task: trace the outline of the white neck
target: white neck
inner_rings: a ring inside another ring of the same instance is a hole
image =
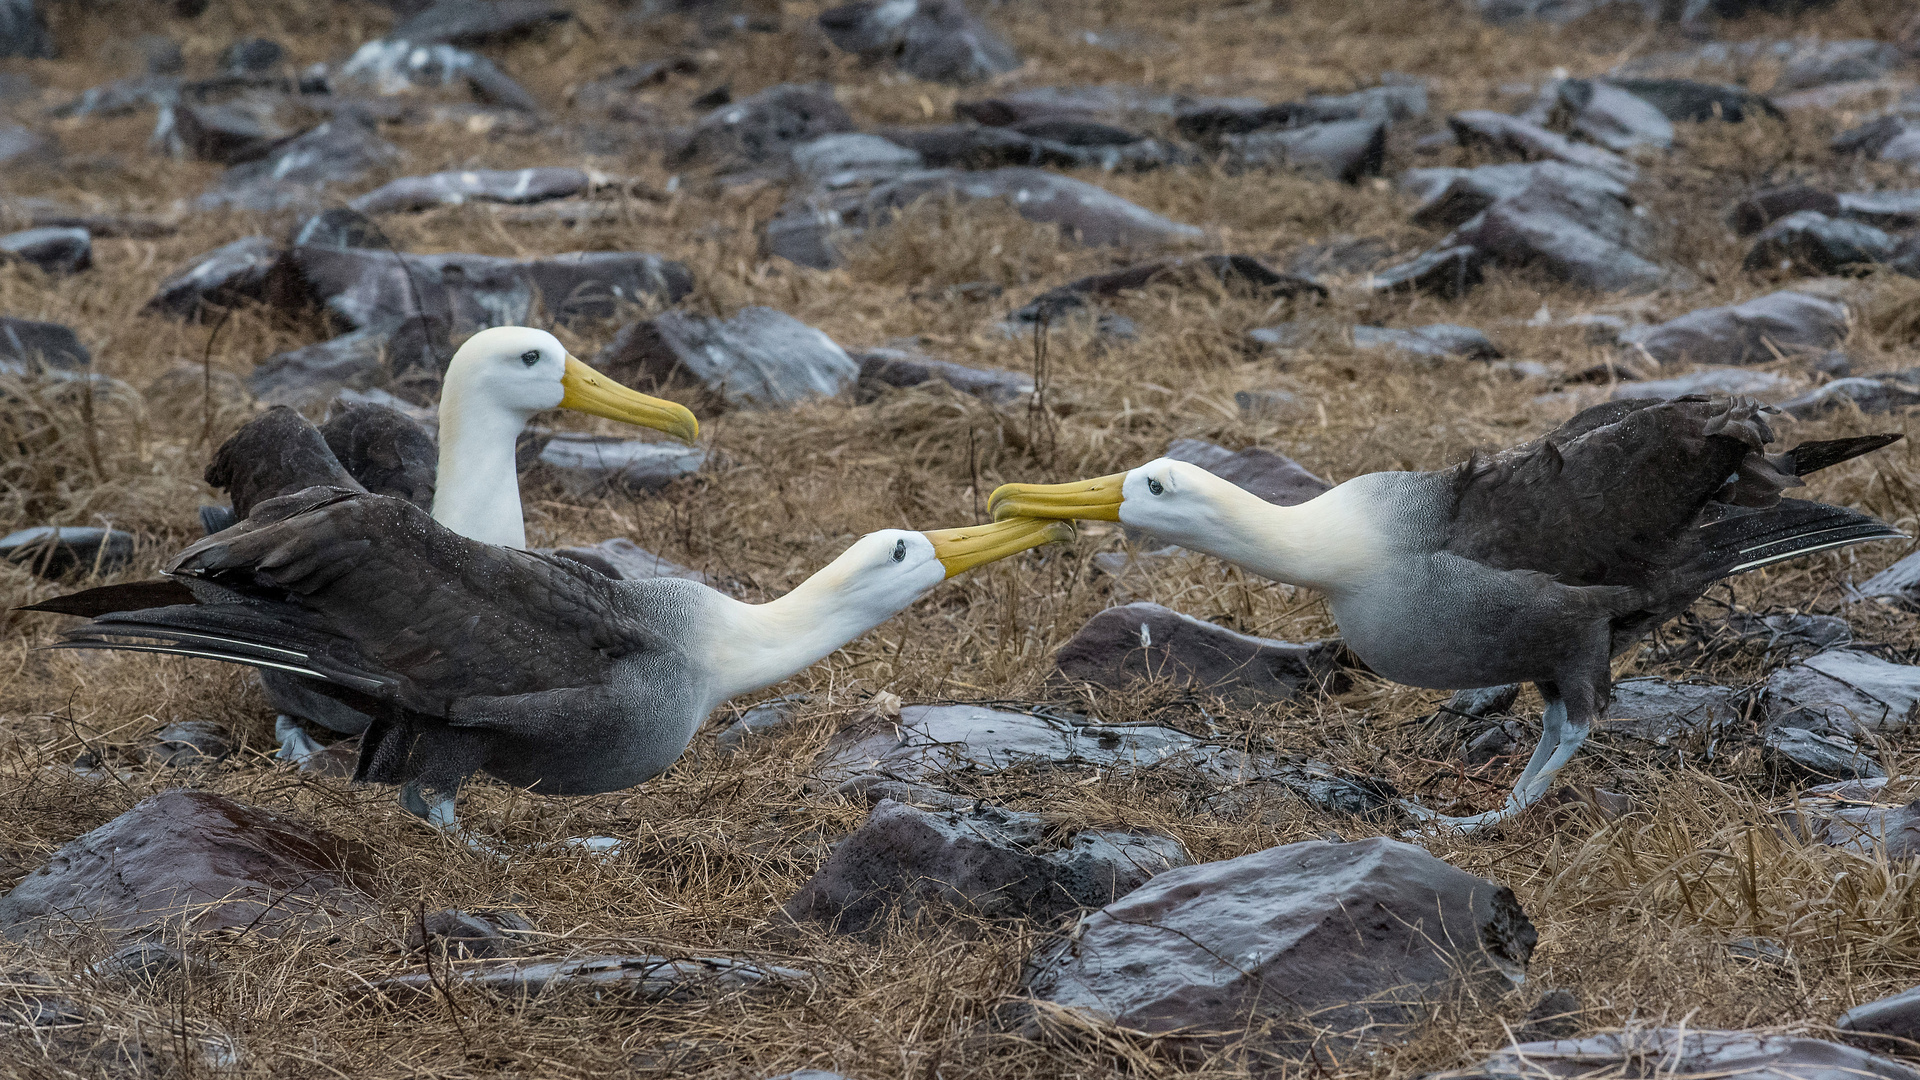
[[[716,593],[712,595],[719,608],[705,656],[710,669],[711,707],[728,698],[777,683],[803,670],[891,618],[945,578],[943,568],[935,562],[912,577],[890,580],[884,589],[849,580],[838,559],[783,596],[763,604],[747,604]]]
[[[485,395],[464,393],[460,381],[450,379],[444,387],[440,405],[439,456],[432,515],[437,522],[464,536],[498,546],[525,548],[526,540],[516,463],[516,440],[528,417],[487,399]]]
[[[1184,547],[1222,559],[1270,579],[1335,594],[1362,584],[1379,567],[1384,544],[1359,490],[1346,483],[1303,504],[1287,506],[1274,505],[1226,481],[1215,478],[1206,491],[1208,511],[1178,523],[1130,521],[1125,503],[1120,518]]]

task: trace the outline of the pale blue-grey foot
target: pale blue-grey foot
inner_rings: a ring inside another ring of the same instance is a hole
[[[289,761],[297,764],[323,752],[324,748],[307,733],[297,720],[285,714],[276,715],[275,732],[279,746],[274,755],[278,760]]]

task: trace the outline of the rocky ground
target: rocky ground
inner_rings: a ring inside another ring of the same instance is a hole
[[[530,543],[582,549],[624,575],[690,574],[748,600],[778,595],[869,529],[973,523],[996,483],[1097,476],[1171,452],[1282,503],[1368,470],[1435,467],[1527,438],[1608,397],[1743,393],[1776,404],[1783,442],[1912,428],[1920,371],[1920,17],[1899,0],[1660,5],[1441,0],[823,5],[719,0],[241,3],[0,0],[0,533],[0,604],[146,575],[201,531],[207,457],[257,409],[390,402],[432,427],[440,364],[463,336],[491,322],[543,324],[611,375],[690,403],[704,428],[693,450],[572,414],[543,418],[522,446]],[[1877,1000],[1920,983],[1920,804],[1911,804],[1920,564],[1894,543],[1817,556],[1729,581],[1616,665],[1617,702],[1548,805],[1485,835],[1403,838],[1396,795],[1457,814],[1498,806],[1539,733],[1534,691],[1420,692],[1354,670],[1319,599],[1098,524],[1076,540],[970,573],[790,682],[720,709],[675,769],[633,791],[569,800],[476,783],[461,812],[510,859],[470,852],[403,813],[389,791],[349,786],[350,744],[298,766],[273,759],[272,714],[251,672],[182,660],[41,651],[59,620],[8,613],[0,659],[0,1076],[346,1076],[1029,1077],[1593,1073],[1920,1076],[1894,1056],[1920,1046],[1920,1003]],[[1920,451],[1911,440],[1818,474],[1807,493],[1920,530]],[[610,855],[563,843],[593,833],[623,839]]]

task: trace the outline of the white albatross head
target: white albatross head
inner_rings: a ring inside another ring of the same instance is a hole
[[[1205,544],[1188,542],[1209,536],[1225,524],[1221,515],[1233,493],[1245,495],[1244,490],[1191,463],[1163,457],[1127,472],[1068,483],[1048,485],[1003,484],[989,498],[989,508],[996,518],[1027,517],[1053,519],[1117,521],[1198,550],[1205,550]]]
[[[463,343],[450,362],[443,384],[442,410],[489,407],[519,419],[514,433],[537,413],[554,408],[566,408],[659,430],[691,443],[698,437],[698,421],[685,406],[636,392],[604,376],[570,354],[557,338],[545,331],[528,327],[495,327],[480,331]]]

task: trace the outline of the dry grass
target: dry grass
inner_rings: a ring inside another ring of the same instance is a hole
[[[970,574],[776,691],[812,694],[800,723],[730,760],[710,749],[725,707],[674,770],[637,790],[569,801],[478,783],[462,802],[470,823],[528,851],[504,867],[446,844],[377,791],[304,776],[269,761],[271,715],[248,672],[176,660],[41,652],[49,621],[8,615],[0,645],[0,887],[22,876],[56,847],[155,791],[187,782],[315,822],[374,850],[390,918],[339,939],[232,937],[202,943],[220,971],[140,992],[93,984],[77,972],[102,943],[0,950],[0,969],[50,971],[94,1011],[107,1044],[136,1037],[162,1075],[755,1077],[809,1065],[866,1077],[1244,1076],[1245,1063],[1179,1061],[1112,1030],[1034,1041],[995,1026],[1028,949],[1059,926],[994,927],[968,940],[902,933],[877,946],[771,935],[766,918],[865,812],[806,781],[806,762],[869,695],[886,690],[916,701],[1040,695],[1051,652],[1114,594],[1088,557],[1125,541],[1095,526],[1077,543]],[[1504,272],[1460,303],[1336,290],[1327,302],[1274,305],[1225,292],[1151,290],[1116,303],[1142,329],[1135,343],[1105,344],[1072,320],[1050,339],[1052,434],[1039,436],[1027,416],[937,388],[708,420],[714,466],[658,497],[584,503],[528,493],[535,544],[623,535],[764,595],[778,594],[868,529],[963,524],[997,482],[1113,472],[1158,455],[1175,436],[1278,448],[1333,481],[1376,469],[1429,468],[1540,433],[1576,408],[1553,384],[1462,362],[1422,367],[1337,343],[1286,358],[1244,351],[1244,330],[1292,317],[1401,326],[1452,320],[1489,329],[1511,356],[1574,373],[1606,357],[1567,316],[1614,310],[1658,318],[1774,288],[1745,274],[1719,215],[1735,194],[1793,179],[1890,184],[1894,176],[1830,161],[1821,148],[1836,119],[1797,115],[1788,122],[1688,128],[1639,189],[1694,286],[1629,301],[1564,290]],[[1412,1043],[1334,1066],[1340,1076],[1399,1077],[1468,1063],[1508,1038],[1540,986],[1577,989],[1590,1027],[1656,1021],[1817,1028],[1850,1005],[1920,981],[1915,868],[1789,842],[1766,814],[1782,798],[1737,737],[1706,757],[1594,750],[1567,777],[1632,794],[1644,811],[1619,821],[1541,814],[1485,838],[1433,841],[1436,854],[1512,885],[1542,931],[1529,988],[1504,1000],[1451,1002]],[[141,537],[140,575],[191,537],[209,447],[249,415],[235,378],[312,330],[241,311],[220,334],[134,314],[160,277],[190,255],[281,222],[197,216],[161,240],[96,240],[96,269],[60,282],[0,269],[0,311],[75,325],[111,386],[0,385],[0,525],[112,523]],[[916,336],[930,352],[967,363],[1027,370],[1033,345],[992,325],[1039,290],[1117,263],[1004,211],[925,204],[857,245],[848,268],[823,274],[761,259],[755,228],[780,202],[776,188],[718,191],[692,176],[669,204],[639,204],[629,220],[581,227],[503,227],[475,206],[391,221],[402,246],[512,254],[581,249],[659,250],[695,269],[697,309],[778,306],[853,347]],[[1501,86],[1561,67],[1584,74],[1666,45],[1628,18],[1508,32],[1486,28],[1442,0],[1300,0],[1227,6],[1140,0],[1071,4],[1049,0],[991,14],[1030,60],[1005,85],[1112,81],[1273,99],[1370,84],[1383,69],[1431,78],[1437,111],[1518,104]],[[739,954],[814,971],[817,991],[670,1005],[558,999],[518,1008],[466,993],[422,1006],[385,1006],[355,993],[361,979],[418,967],[399,944],[418,910],[507,906],[534,921],[543,950]],[[1390,188],[1194,170],[1089,178],[1210,233],[1206,247],[1272,257],[1342,236],[1379,237],[1405,252],[1428,243]],[[1476,784],[1432,763],[1457,749],[1419,719],[1440,695],[1362,679],[1340,698],[1258,709],[1208,708],[1216,733],[1314,757],[1443,803],[1491,806],[1517,764]],[[167,31],[201,68],[237,35],[277,37],[301,63],[338,59],[389,22],[376,6],[215,3],[194,23],[164,18],[165,5],[72,3],[50,12],[71,59],[17,66],[64,94],[133,70],[132,33]],[[1379,828],[1278,802],[1221,816],[1173,779],[1025,772],[975,780],[965,793],[1045,814],[1061,825],[1164,829],[1210,860],[1334,832],[1353,840]],[[645,93],[663,123],[690,119],[689,99],[723,81],[740,97],[779,81],[831,80],[862,123],[943,120],[962,93],[869,70],[823,46],[809,4],[788,3],[783,32],[714,38],[707,69]],[[15,192],[159,214],[207,185],[213,168],[145,156],[146,117],[56,124],[72,168],[11,178]],[[495,57],[546,102],[611,67],[681,52],[695,24],[584,0],[579,23]],[[1117,588],[1249,632],[1302,640],[1335,630],[1315,598],[1197,557],[1126,575]],[[476,137],[450,125],[389,133],[407,152],[406,170],[580,162],[666,185],[656,141],[634,124],[563,115],[625,140],[627,151],[587,155],[569,130]],[[1742,577],[1704,605],[1846,613],[1860,639],[1909,652],[1915,617],[1845,601],[1844,588],[1906,552],[1873,545]],[[1920,532],[1920,447],[1909,441],[1819,476],[1810,496],[1851,503]],[[1853,352],[1864,371],[1914,364],[1920,287],[1894,278],[1863,283]],[[221,720],[245,740],[237,757],[211,772],[172,775],[135,764],[148,732],[184,718]],[[1742,35],[1892,36],[1908,8],[1895,0],[1845,0],[1807,20],[1753,19]],[[111,1070],[117,1051],[0,1034],[0,1076],[65,1076]],[[1075,702],[1108,718],[1202,723],[1180,697]],[[1791,427],[1789,440],[1912,427],[1913,420],[1853,416]],[[1243,419],[1235,390],[1290,389],[1306,404],[1295,415]],[[11,608],[65,589],[0,565],[0,602]],[[587,832],[630,837],[629,853],[601,862],[551,844]],[[1756,968],[1725,949],[1749,935],[1785,941],[1791,962]],[[1764,677],[1758,658],[1735,655],[1701,672],[1734,684]],[[1682,674],[1650,654],[1623,658],[1619,673]],[[68,766],[85,749],[120,767],[88,779]],[[1398,141],[1390,167],[1452,163],[1451,152],[1419,157]],[[612,327],[575,332],[568,344],[588,356]],[[1899,775],[1915,749],[1898,738],[1883,751]],[[947,288],[978,281],[1005,288],[993,301]],[[1085,29],[1132,44],[1121,52],[1083,43]],[[216,390],[207,416],[202,357]]]

